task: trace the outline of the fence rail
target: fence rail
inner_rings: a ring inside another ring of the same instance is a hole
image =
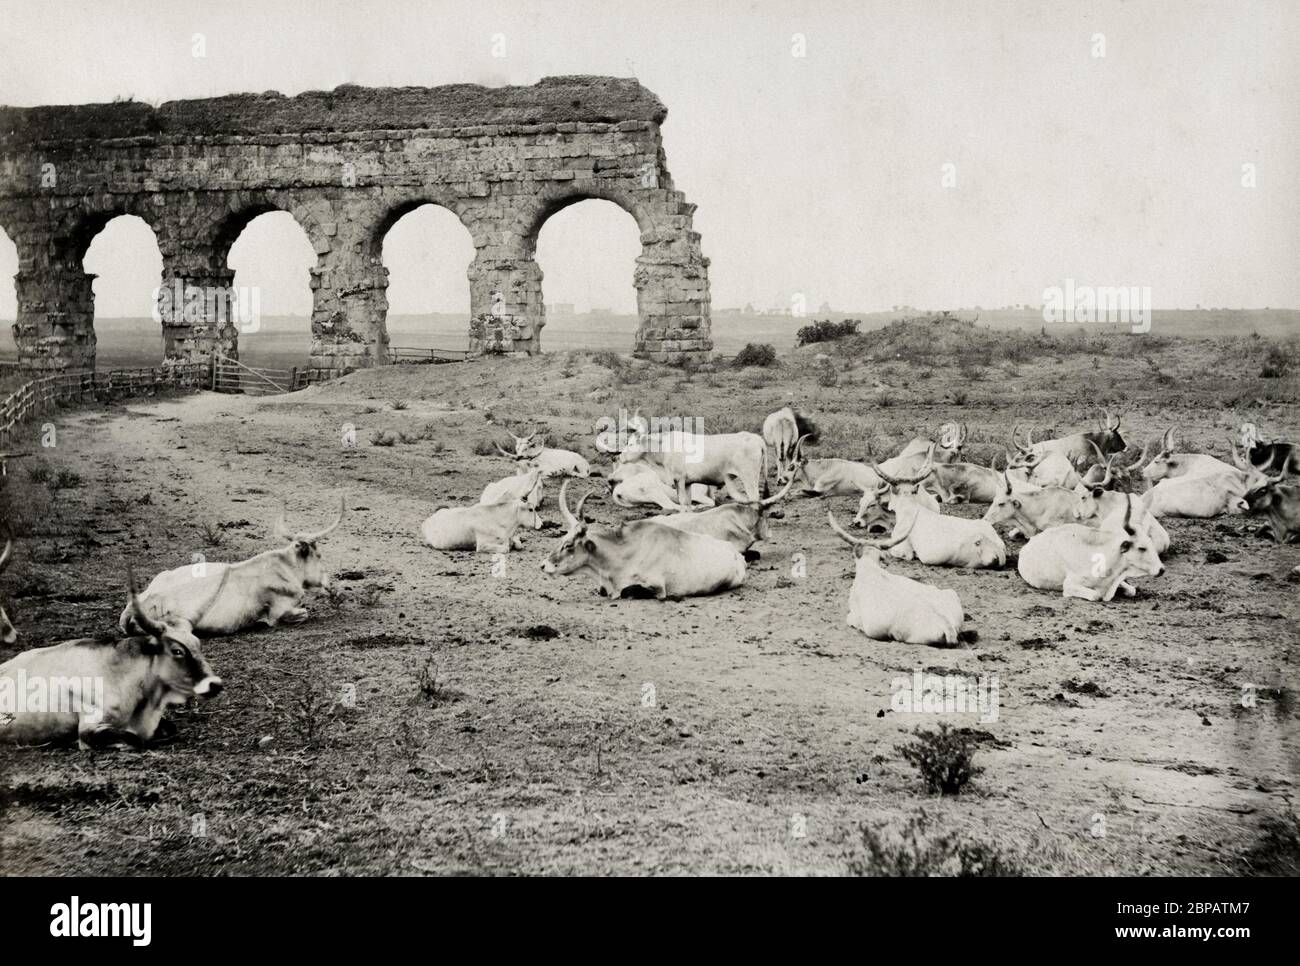
[[[61,372],[33,378],[19,386],[0,403],[0,448],[7,448],[21,424],[71,400],[106,399],[167,389],[190,388],[259,396],[288,393],[334,378],[338,374],[333,370],[309,367],[278,369],[249,366],[234,359],[216,355],[207,363],[180,364],[149,368],[117,369],[105,372],[87,371]],[[389,364],[436,364],[465,361],[470,353],[460,350],[389,347]],[[0,356],[0,376],[10,376],[22,371],[18,360]]]
[[[29,419],[45,414],[55,407],[74,400],[82,400],[89,396],[96,399],[106,399],[163,389],[188,388],[205,388],[208,367],[201,364],[185,364],[165,367],[115,370],[104,372],[79,371],[58,373],[33,379],[20,386],[0,403],[0,446],[8,447],[19,427]]]
[[[393,346],[387,348],[388,364],[436,364],[465,361],[469,356],[469,351],[437,348],[424,348]]]

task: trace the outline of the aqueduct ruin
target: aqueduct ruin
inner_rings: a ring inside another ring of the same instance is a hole
[[[631,79],[576,76],[549,78],[529,87],[366,88],[351,86],[287,97],[274,92],[169,102],[157,107],[129,101],[98,105],[0,108],[0,225],[18,247],[16,340],[22,365],[31,369],[94,368],[93,277],[81,262],[93,237],[116,215],[137,215],[151,225],[164,261],[158,304],[165,360],[204,361],[216,350],[235,357],[239,349],[228,250],[250,220],[269,211],[288,211],[305,230],[318,257],[312,275],[311,366],[336,374],[386,361],[387,271],[379,260],[384,234],[403,214],[429,202],[452,210],[471,233],[476,255],[470,267],[470,351],[538,352],[545,320],[541,271],[534,258],[538,233],[550,215],[578,201],[603,198],[620,206],[637,221],[642,247],[634,272],[640,319],[634,354],[668,363],[707,356],[711,349],[707,261],[692,226],[694,207],[672,186],[659,133],[667,111],[656,96]]]

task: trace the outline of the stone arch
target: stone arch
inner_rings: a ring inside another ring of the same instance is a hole
[[[385,331],[389,330],[388,311],[391,307],[387,292],[392,281],[393,253],[388,246],[392,231],[409,216],[428,209],[443,213],[436,218],[445,224],[452,219],[463,230],[469,253],[462,268],[466,278],[476,252],[473,233],[465,222],[462,211],[457,210],[459,206],[447,199],[433,200],[423,195],[401,200],[389,207],[375,224],[368,249],[382,274],[384,290],[381,297],[376,300],[383,315]],[[469,293],[467,289],[464,304],[456,307],[453,311],[467,315],[471,309]]]
[[[334,374],[386,361],[383,267],[376,258],[375,233],[394,207],[419,199],[452,208],[469,230],[477,254],[467,273],[471,287],[471,348],[535,353],[544,319],[540,271],[533,257],[537,230],[549,214],[582,198],[613,200],[635,217],[642,245],[635,277],[640,318],[636,353],[666,362],[705,357],[709,350],[707,261],[690,222],[694,209],[672,185],[660,133],[668,111],[655,95],[631,78],[563,76],[520,87],[363,88],[352,85],[287,97],[272,92],[163,103],[158,108],[132,103],[0,109],[0,169],[18,174],[0,181],[0,213],[16,217],[11,233],[20,254],[18,348],[25,367],[57,369],[93,364],[93,344],[84,344],[90,327],[91,291],[77,258],[89,221],[110,213],[138,214],[153,226],[164,261],[164,280],[181,289],[228,290],[231,278],[224,258],[241,222],[269,208],[288,210],[304,228],[318,258],[312,273],[312,362]],[[227,339],[219,319],[185,317],[172,306],[163,314],[168,358],[198,361]]]
[[[114,260],[124,241],[124,233],[143,235],[138,226],[143,226],[149,240],[131,244],[128,255],[145,257],[146,252],[151,263],[156,264],[157,274],[140,272],[143,285],[139,301],[133,303],[129,314],[131,318],[153,317],[148,330],[161,346],[162,338],[155,310],[161,284],[162,260],[157,231],[148,221],[135,214],[118,214],[106,219],[96,218],[93,223],[98,227],[91,236],[77,239],[81,250],[81,268],[91,280],[94,297],[92,304],[92,329],[88,336],[98,357],[105,333],[94,328],[94,323],[115,314],[112,309],[101,310],[106,291],[101,278],[110,284],[121,278],[121,269],[114,265],[111,274],[106,274],[94,261]],[[107,338],[109,345],[131,340],[132,332],[115,330]],[[93,291],[98,284],[99,292]]]
[[[629,352],[637,322],[628,320],[637,316],[635,280],[636,259],[642,250],[639,227],[623,206],[606,199],[584,198],[556,206],[539,227],[533,243],[534,252],[543,280],[543,294],[547,325],[554,325],[565,311],[610,309],[625,319],[602,333],[604,338],[617,340],[610,344],[593,342],[589,348],[611,347],[620,352]],[[561,287],[566,284],[575,301],[586,304],[566,308],[555,305],[562,300]],[[609,298],[598,297],[597,289],[602,289]]]
[[[229,272],[229,303],[222,322],[228,320],[235,330],[231,335],[238,358],[251,365],[280,366],[305,364],[311,336],[308,321],[313,303],[312,274],[318,256],[307,232],[293,213],[282,208],[265,208],[245,218],[238,234],[225,248],[224,269]],[[267,331],[267,319],[274,316],[285,316],[304,321],[277,335]],[[286,361],[284,352],[300,339],[301,357]],[[276,361],[267,360],[264,354],[278,344]]]
[[[686,202],[680,192],[658,187],[632,188],[625,183],[594,180],[544,188],[523,208],[513,226],[521,257],[531,261],[535,256],[537,238],[543,224],[558,211],[588,199],[610,201],[632,215],[640,231],[641,250],[632,282],[637,290],[639,324],[633,355],[672,363],[707,355],[711,350],[707,261],[700,248],[700,236],[692,228],[693,205]],[[537,273],[540,302],[540,269]],[[536,328],[546,323],[542,316]]]

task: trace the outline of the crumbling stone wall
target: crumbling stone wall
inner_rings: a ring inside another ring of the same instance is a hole
[[[166,103],[157,108],[133,102],[65,107],[0,108],[0,224],[19,249],[17,344],[23,364],[32,369],[94,368],[93,279],[81,262],[94,235],[112,218],[126,213],[144,218],[156,235],[164,266],[158,303],[166,360],[205,361],[214,350],[237,356],[239,327],[233,313],[228,250],[249,220],[267,211],[286,210],[303,226],[318,256],[310,280],[313,296],[311,365],[340,373],[386,359],[387,271],[380,260],[383,236],[402,214],[430,201],[452,210],[469,230],[477,254],[469,268],[471,350],[537,353],[545,317],[535,240],[547,217],[589,197],[614,201],[636,218],[643,246],[634,273],[641,322],[633,351],[641,356],[672,363],[711,352],[707,266],[691,219],[695,208],[671,184],[659,133],[667,112],[659,99],[634,80],[580,76],[549,78],[529,87],[343,88],[288,97],[272,92]]]

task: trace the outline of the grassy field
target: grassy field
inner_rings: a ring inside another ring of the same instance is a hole
[[[1123,413],[1130,453],[1172,424],[1191,448],[1224,454],[1227,434],[1245,418],[1272,436],[1295,438],[1300,413],[1296,339],[1103,335],[1059,337],[1027,327],[992,330],[949,320],[898,325],[830,344],[784,351],[776,368],[686,373],[597,352],[366,371],[288,396],[255,399],[206,393],[61,412],[58,447],[10,464],[0,504],[17,556],[2,585],[22,641],[0,653],[112,628],[122,604],[125,565],[147,575],[203,555],[236,560],[271,546],[268,529],[284,499],[291,526],[319,526],[338,490],[346,491],[350,515],[324,548],[337,588],[309,599],[307,624],[207,641],[205,652],[228,687],[218,700],[177,713],[178,735],[145,753],[0,748],[0,871],[12,874],[796,873],[1273,874],[1300,873],[1295,784],[1300,765],[1295,568],[1300,551],[1259,537],[1249,517],[1167,521],[1174,543],[1162,578],[1140,581],[1137,598],[1096,605],[1030,589],[1013,570],[966,572],[898,562],[895,571],[958,591],[978,641],[952,650],[871,641],[844,624],[853,558],[825,525],[828,505],[846,520],[856,501],[792,499],[738,591],[678,602],[600,599],[586,578],[547,577],[537,566],[561,533],[551,487],[543,511],[550,524],[504,560],[422,547],[417,526],[438,505],[469,502],[510,464],[478,453],[507,432],[536,428],[593,458],[592,426],[622,408],[701,418],[706,431],[757,430],[764,415],[792,399],[824,429],[817,456],[889,452],[949,419],[969,424],[971,456],[987,462],[1019,421],[1044,434],[1092,426],[1102,407]],[[903,713],[891,709],[891,681],[918,672],[998,682],[999,715]],[[933,795],[899,748],[940,721],[963,729],[981,771],[959,795]],[[635,516],[601,500],[588,506],[604,523]]]
[[[1150,337],[1216,338],[1238,336],[1284,338],[1300,334],[1300,310],[1157,310],[1153,315]],[[606,350],[628,354],[633,346],[638,320],[630,315],[586,314],[552,317],[542,332],[543,350],[549,352]],[[272,317],[263,320],[259,332],[240,335],[240,358],[251,366],[286,369],[307,364],[310,348],[310,323],[306,318]],[[161,330],[151,319],[112,319],[96,320],[98,368],[105,369],[157,365],[162,353]],[[797,330],[814,319],[787,316],[721,313],[713,318],[712,331],[716,353],[732,356],[749,342],[770,343],[782,352],[795,346]],[[1048,332],[1057,338],[1123,339],[1129,328],[1117,324],[1045,326],[1040,311],[972,310],[954,314],[992,331]],[[468,322],[462,315],[440,314],[425,316],[393,315],[387,322],[392,345],[419,348],[465,349],[468,342]],[[826,316],[837,321],[849,317],[861,320],[863,332],[880,329],[907,316],[903,312],[833,314]],[[0,355],[14,352],[11,324],[0,322]]]

